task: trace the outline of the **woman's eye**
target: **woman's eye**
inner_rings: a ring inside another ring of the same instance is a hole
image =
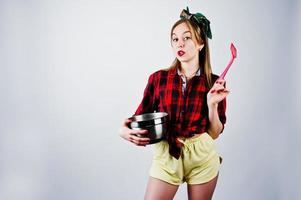
[[[173,42],[177,42],[178,40],[178,38],[173,38],[172,40]]]
[[[184,37],[184,41],[185,40],[191,39],[191,37]]]

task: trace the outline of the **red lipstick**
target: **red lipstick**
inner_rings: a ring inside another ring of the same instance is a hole
[[[177,53],[180,57],[184,55],[186,53],[182,50],[179,50]]]

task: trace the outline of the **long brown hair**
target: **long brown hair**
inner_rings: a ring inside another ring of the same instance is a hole
[[[185,18],[183,18],[179,20],[172,26],[170,36],[171,39],[174,28],[180,24],[185,23],[186,23],[189,29],[192,33],[192,37],[196,42],[205,44],[204,45],[204,46],[200,52],[199,53],[199,62],[200,66],[205,74],[207,87],[211,88],[213,84],[212,83],[212,77],[211,79],[212,70],[210,60],[210,54],[209,50],[208,39],[204,32],[201,30],[202,29],[190,20]],[[176,57],[169,69],[178,68],[182,67],[180,62]]]

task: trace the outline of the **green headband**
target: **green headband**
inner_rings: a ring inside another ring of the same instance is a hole
[[[188,19],[192,21],[198,25],[201,29],[202,30],[203,30],[205,34],[208,38],[212,39],[212,35],[210,27],[210,22],[203,14],[199,13],[193,14],[189,13],[189,9],[187,6],[187,10],[183,9],[180,15],[181,18],[184,19]]]

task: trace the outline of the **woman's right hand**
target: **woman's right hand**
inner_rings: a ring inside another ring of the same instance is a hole
[[[150,139],[146,137],[140,137],[137,135],[144,135],[148,133],[147,130],[134,130],[129,128],[128,126],[131,121],[130,119],[126,119],[123,123],[122,126],[119,131],[120,135],[120,136],[126,140],[131,142],[138,146],[145,146],[150,143]]]

